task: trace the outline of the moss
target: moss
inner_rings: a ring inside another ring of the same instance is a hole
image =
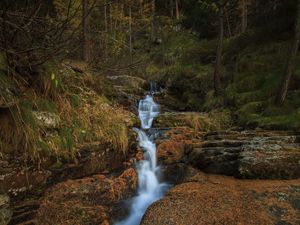
[[[60,143],[60,146],[63,151],[69,152],[68,156],[71,158],[74,156],[75,145],[75,141],[73,137],[72,131],[73,130],[67,127],[65,127],[59,130]]]
[[[80,96],[76,94],[71,94],[70,97],[70,101],[73,107],[78,107],[80,104],[80,100],[81,102],[80,97]]]

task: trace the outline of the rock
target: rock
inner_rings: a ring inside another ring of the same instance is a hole
[[[288,132],[260,131],[257,130],[253,131],[246,131],[240,132],[232,131],[214,132],[206,134],[203,139],[191,145],[191,150],[188,154],[188,163],[206,172],[210,173],[230,175],[241,178],[256,178],[279,179],[287,179],[300,178],[300,140],[298,135],[294,133]]]
[[[163,42],[161,38],[155,38],[153,41],[154,44],[157,45],[161,45],[162,43]]]
[[[191,225],[224,224],[232,225],[245,224],[250,225],[273,224],[300,224],[300,209],[299,205],[300,199],[300,180],[281,181],[263,180],[238,180],[233,178],[216,175],[206,175],[202,173],[198,174],[185,183],[176,186],[169,191],[166,196],[149,207],[144,216],[141,225],[169,225],[177,225],[187,224]]]
[[[147,83],[144,79],[137,77],[125,75],[122,75],[118,76],[109,76],[107,77],[112,83],[114,87],[118,94],[116,99],[120,104],[136,113],[136,107],[141,97],[142,95],[143,97],[145,90],[146,92],[145,87]]]
[[[11,219],[12,215],[12,212],[10,208],[10,200],[9,196],[5,195],[6,194],[1,194],[0,197],[0,223],[1,225],[5,225],[9,223]]]
[[[61,121],[59,116],[54,113],[48,112],[42,112],[34,111],[33,114],[39,125],[40,126],[44,128],[50,129],[54,129],[59,128],[60,122]]]
[[[45,185],[48,180],[48,178],[52,175],[50,171],[46,170],[38,170],[22,168],[18,169],[11,169],[13,168],[9,169],[11,170],[1,171],[0,180],[0,189],[5,192],[7,192],[12,195],[15,196],[26,193],[28,190],[33,189],[38,189]]]
[[[157,152],[158,162],[163,165],[163,172],[164,180],[171,183],[176,184],[181,182],[190,176],[190,174],[193,174],[193,169],[185,163],[186,161],[186,153],[187,149],[193,138],[194,133],[188,128],[184,128],[180,128],[172,129],[164,133],[163,137],[158,140],[157,147]]]
[[[68,179],[82,178],[83,177],[88,176],[106,171],[110,172],[123,166],[123,163],[125,160],[126,155],[123,154],[108,147],[103,146],[103,143],[99,142],[95,142],[93,143],[88,143],[78,147],[80,148],[79,152],[79,156],[76,163],[68,164],[54,165],[49,168],[52,172],[54,174],[52,180],[61,181]]]
[[[28,198],[20,202],[14,202],[12,209],[13,210],[13,214],[11,219],[10,224],[17,225],[34,224],[32,225],[38,224],[36,220],[35,219],[36,214],[40,204],[39,200],[35,200]]]
[[[37,218],[38,224],[98,224],[109,224],[111,219],[113,218],[117,219],[124,216],[126,213],[125,207],[122,207],[122,200],[132,196],[136,189],[137,185],[137,176],[134,169],[128,169],[118,177],[114,178],[109,178],[103,175],[97,175],[90,177],[77,180],[70,180],[57,184],[48,190],[37,213]]]
[[[107,78],[111,80],[115,85],[125,86],[129,88],[140,88],[142,89],[145,84],[146,86],[146,83],[147,81],[141,78],[132,76],[124,75],[121,75],[117,76],[108,76]]]

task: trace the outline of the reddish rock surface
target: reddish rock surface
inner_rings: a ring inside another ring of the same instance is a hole
[[[194,174],[193,168],[185,163],[186,153],[188,152],[192,142],[197,134],[196,132],[188,128],[184,127],[177,127],[179,128],[174,128],[165,133],[163,138],[157,142],[157,155],[159,163],[163,165],[163,174],[166,181],[172,183],[179,183],[191,176],[189,175]]]
[[[161,200],[153,204],[147,211],[141,224],[144,225],[191,225],[247,225],[291,224],[296,225],[300,224],[300,180],[281,181],[261,180],[240,180],[228,177],[217,175],[207,175],[199,173],[187,182],[176,186]]]
[[[91,224],[104,225],[109,224],[111,219],[119,216],[123,216],[126,212],[122,209],[121,201],[131,196],[135,191],[137,184],[137,176],[134,169],[128,169],[123,174],[116,178],[108,178],[103,175],[97,175],[87,178],[76,180],[70,180],[58,184],[48,190],[37,213],[37,224],[53,224],[60,225]]]

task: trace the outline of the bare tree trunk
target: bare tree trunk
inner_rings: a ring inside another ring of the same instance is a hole
[[[219,95],[221,90],[221,71],[220,73],[221,68],[221,64],[223,48],[224,29],[224,12],[225,4],[221,3],[221,4],[219,7],[219,25],[218,42],[216,58],[214,74],[214,85],[215,95]]]
[[[231,29],[230,25],[229,18],[226,8],[225,7],[224,11],[226,19],[227,26],[228,30],[229,37],[233,36],[232,35]]]
[[[129,43],[130,59],[131,64],[132,62],[132,19],[131,4],[129,7]]]
[[[83,44],[83,57],[84,61],[88,62],[90,59],[90,41],[88,32],[88,16],[89,4],[89,0],[82,0],[82,13],[83,11],[82,18],[82,26]]]
[[[155,0],[152,0],[151,4],[152,8],[152,20],[151,35],[151,39],[154,40],[155,26]]]
[[[109,31],[108,30],[107,15],[107,5],[105,4],[107,4],[106,0],[104,2],[104,18],[105,22],[104,20],[105,24],[105,32]]]
[[[180,16],[179,7],[179,2],[178,1],[180,0],[175,0],[176,14],[176,19],[178,20]]]
[[[109,21],[110,25],[109,23],[110,27],[110,32],[112,32],[113,28],[112,13],[112,6],[110,2],[109,5]]]
[[[170,15],[172,19],[174,16],[174,11],[173,4],[173,0],[170,0]]]
[[[292,73],[293,71],[296,58],[299,46],[300,36],[300,0],[298,0],[297,3],[297,7],[298,11],[296,20],[295,29],[295,34],[293,42],[288,59],[286,66],[285,71],[282,78],[282,82],[281,86],[280,91],[277,96],[276,101],[277,105],[282,105],[284,102],[286,98]]]
[[[103,52],[106,57],[107,49],[107,39],[108,25],[107,10],[107,0],[104,0],[104,16],[105,32],[103,36],[104,48],[104,52]]]
[[[247,27],[248,10],[247,3],[248,3],[247,0],[242,0],[242,33],[244,33],[246,31]]]

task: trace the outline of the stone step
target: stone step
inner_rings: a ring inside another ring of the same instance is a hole
[[[12,219],[10,223],[10,225],[19,225],[20,223],[24,223],[24,222],[32,220],[36,214],[36,211],[34,210],[30,211],[28,211],[18,215],[13,215]]]
[[[40,206],[38,201],[28,201],[19,205],[15,205],[13,208],[13,213],[12,218],[9,224],[10,225],[30,225],[37,224],[34,219],[36,213]]]

